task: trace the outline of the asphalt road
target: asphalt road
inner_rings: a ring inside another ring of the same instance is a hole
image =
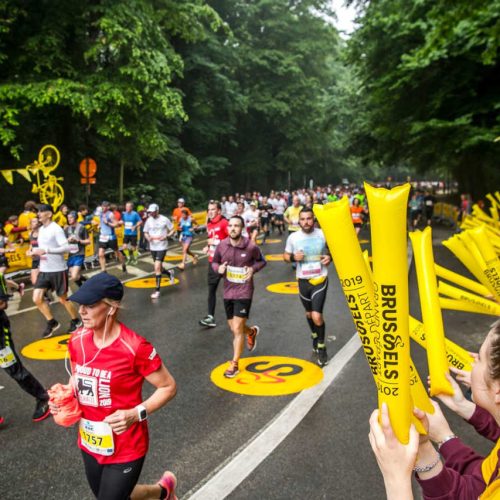
[[[329,499],[385,499],[382,479],[367,440],[369,414],[376,406],[376,390],[364,356],[353,339],[354,327],[333,268],[325,310],[328,354],[332,358],[345,347],[355,354],[344,358],[345,364],[314,402],[309,396],[317,387],[298,394],[268,397],[245,396],[220,389],[210,381],[211,370],[231,357],[231,336],[225,322],[220,288],[216,316],[219,325],[214,329],[203,329],[197,321],[206,314],[206,259],[194,267],[189,265],[185,271],[176,273],[179,284],[162,289],[161,299],[153,303],[149,297],[151,290],[127,288],[121,320],[152,342],[177,381],[179,393],[172,402],[150,418],[150,448],[140,482],[156,482],[166,468],[178,475],[178,498],[198,498],[200,488],[212,486],[217,493],[203,494],[202,498]],[[0,413],[7,423],[0,427],[2,499],[92,499],[85,477],[76,440],[76,429],[60,428],[50,418],[38,424],[31,421],[34,402],[2,371],[0,378]],[[261,326],[257,351],[251,355],[287,356],[314,362],[307,327],[298,296],[272,294],[265,289],[271,283],[294,281],[290,265],[272,261],[256,278],[256,288],[250,321]],[[444,311],[446,335],[466,349],[477,350],[494,317]],[[30,292],[11,304],[13,333],[18,349],[39,339],[44,326],[43,318],[32,306]],[[26,367],[47,386],[68,380],[63,361],[46,361],[23,358]],[[434,233],[436,262],[467,276],[466,270],[439,242],[450,234],[445,228],[437,228]],[[473,433],[466,423],[451,415],[452,428],[471,445],[485,453],[491,446]],[[151,272],[153,265],[145,258],[125,276],[116,266],[110,270],[122,279],[139,278]],[[412,343],[412,356],[424,381],[427,375],[425,353],[418,345]],[[410,269],[411,309],[414,316],[420,317],[413,264]],[[284,242],[266,244],[262,247],[265,254],[280,254],[283,250]],[[308,397],[311,408],[287,435],[287,429],[300,410],[307,407]],[[60,305],[53,305],[56,316],[65,326],[69,321]],[[331,375],[342,359],[336,358],[324,372]],[[221,485],[232,482],[231,493],[225,494]],[[204,245],[200,236],[194,249]],[[226,465],[229,471],[215,476]],[[237,473],[247,471],[240,480]],[[272,445],[277,434],[282,436]],[[369,236],[361,233],[361,241]]]

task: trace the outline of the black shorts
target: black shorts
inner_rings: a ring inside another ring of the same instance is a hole
[[[130,244],[135,247],[136,245],[137,247],[137,235],[124,235],[124,237],[123,241],[124,245]]]
[[[163,250],[157,251],[151,250],[151,256],[154,262],[157,261],[163,262],[166,255],[167,254],[167,250]]]
[[[103,242],[99,241],[98,246],[99,249],[110,249],[116,251],[118,250],[118,244],[117,239],[113,239],[115,240],[108,240],[107,242]]]
[[[227,319],[230,320],[235,316],[243,318],[248,318],[252,302],[252,299],[239,299],[235,300],[229,299],[224,299],[224,305]]]
[[[317,285],[311,284],[308,279],[298,279],[299,291],[299,296],[304,307],[307,312],[315,312],[322,313],[327,294],[328,284],[328,277],[325,281]]]
[[[138,481],[143,465],[145,457],[140,458],[126,463],[99,464],[94,457],[82,450],[82,454],[87,480],[95,496],[99,500],[126,500],[130,498],[131,493]]]
[[[209,286],[212,285],[217,285],[223,276],[217,272],[212,268],[212,265],[209,261],[208,272],[208,277],[207,281]]]
[[[0,267],[3,267],[8,268],[9,266],[8,260],[4,254],[1,254],[0,257]]]
[[[274,217],[275,222],[283,222],[284,220],[284,214],[275,214]]]
[[[36,282],[34,286],[35,289],[45,289],[54,291],[58,297],[60,297],[66,294],[68,290],[68,273],[66,269],[65,271],[55,272],[40,272],[37,278]]]

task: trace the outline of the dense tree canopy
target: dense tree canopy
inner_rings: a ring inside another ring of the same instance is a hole
[[[126,198],[146,193],[168,206],[181,194],[194,206],[225,192],[300,186],[311,178],[318,183],[336,183],[342,178],[375,180],[392,172],[447,172],[460,181],[463,187],[477,195],[498,185],[500,142],[493,142],[500,135],[498,50],[500,29],[500,0],[358,0],[359,27],[346,43],[331,24],[332,13],[327,0],[100,0],[85,2],[73,0],[0,0],[0,168],[22,167],[35,159],[42,144],[53,143],[62,151],[60,174],[65,177],[64,186],[73,204],[84,199],[77,166],[84,155],[96,158],[99,169],[94,201],[106,197],[117,201],[122,182]],[[19,176],[11,188],[0,176],[3,211],[29,197],[29,184]]]

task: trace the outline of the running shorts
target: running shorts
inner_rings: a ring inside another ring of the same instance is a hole
[[[37,278],[37,280],[34,286],[35,289],[42,289],[53,290],[59,298],[60,297],[66,294],[68,290],[68,273],[66,269],[65,271],[55,272],[40,272]]]
[[[70,255],[67,261],[67,265],[69,267],[67,268],[79,266],[77,267],[82,267],[84,263],[84,255]]]
[[[116,239],[112,239],[114,240],[109,240],[105,242],[103,242],[99,241],[98,246],[99,249],[110,249],[116,251],[118,250],[118,243]]]
[[[323,282],[316,285],[311,284],[308,279],[298,279],[299,289],[299,296],[304,307],[307,312],[315,312],[322,313],[327,294],[328,284],[328,277]]]
[[[230,320],[235,316],[243,318],[248,318],[252,302],[252,299],[224,299],[224,305],[227,319]]]
[[[133,247],[137,246],[137,235],[124,235],[124,237],[123,241],[124,245],[128,245],[129,244],[133,246]]]
[[[157,261],[163,262],[167,253],[167,250],[155,251],[152,250],[151,252],[151,256],[154,262]]]

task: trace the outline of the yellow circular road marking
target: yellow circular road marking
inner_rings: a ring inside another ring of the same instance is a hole
[[[284,282],[272,284],[267,286],[266,288],[269,292],[283,294],[299,294],[298,286],[298,282],[294,282]]]
[[[258,356],[260,357],[242,358],[239,362],[239,369],[240,373],[233,378],[226,378],[223,374],[228,367],[228,363],[221,364],[212,371],[210,377],[213,383],[221,389],[240,394],[254,396],[278,396],[296,393],[313,386],[320,382],[323,377],[323,372],[319,366],[307,361],[295,358],[275,356]]]
[[[265,242],[265,244],[276,244],[281,243],[282,240],[278,239],[267,239]],[[263,240],[261,239],[260,239],[256,241],[258,244],[262,244]]]
[[[126,282],[124,285],[130,288],[156,288],[156,280],[153,276],[149,278],[142,278]],[[165,287],[172,286],[170,283],[170,279],[166,277],[162,277],[160,285],[161,287]],[[174,285],[179,283],[179,279],[174,279]]]
[[[180,255],[167,255],[164,259],[164,261],[178,261],[182,260],[182,256]]]
[[[46,339],[42,339],[27,345],[21,350],[21,354],[26,357],[31,359],[46,360],[60,360],[65,358],[67,350],[67,345],[70,334],[66,334]]]
[[[283,254],[267,254],[269,255],[265,255],[266,262],[267,261],[283,261]]]

